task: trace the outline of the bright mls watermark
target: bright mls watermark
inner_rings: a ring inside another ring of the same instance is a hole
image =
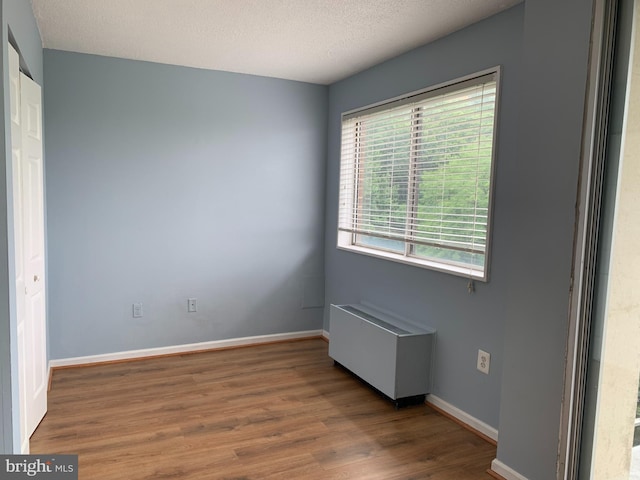
[[[78,455],[0,455],[0,480],[36,479],[59,480],[78,480]]]

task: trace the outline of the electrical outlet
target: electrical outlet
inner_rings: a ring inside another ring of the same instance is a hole
[[[477,368],[481,373],[489,374],[490,366],[490,362],[491,356],[489,353],[482,350],[478,350]]]
[[[188,312],[196,312],[197,310],[197,299],[195,298],[189,298],[188,301]]]
[[[134,318],[138,318],[143,317],[143,308],[142,303],[134,303],[133,306],[133,316]]]

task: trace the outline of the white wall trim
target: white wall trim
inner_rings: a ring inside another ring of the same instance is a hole
[[[450,415],[456,418],[465,424],[490,438],[496,442],[498,439],[498,430],[445,401],[433,394],[429,394],[426,401],[434,406],[439,408]]]
[[[50,360],[49,364],[50,368],[98,363],[166,355],[183,353],[206,350],[213,350],[237,346],[255,345],[280,341],[318,337],[323,335],[323,330],[311,330],[305,331],[246,337],[170,346],[127,351],[87,356]]]
[[[503,463],[497,459],[493,459],[491,466],[491,470],[496,473],[503,477],[507,480],[528,480],[527,478]]]
[[[329,331],[325,330],[322,330],[322,337],[326,339],[328,342],[330,335]]]

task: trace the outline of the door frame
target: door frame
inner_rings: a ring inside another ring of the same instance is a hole
[[[577,479],[580,465],[580,451],[587,382],[587,371],[596,280],[597,259],[605,170],[608,127],[619,0],[594,0],[594,9],[588,79],[583,126],[583,135],[576,207],[576,221],[574,227],[574,246],[572,262],[568,339],[566,350],[565,375],[561,412],[557,469],[557,479]]]

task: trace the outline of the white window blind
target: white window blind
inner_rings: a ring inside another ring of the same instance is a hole
[[[496,112],[497,70],[491,73],[415,94],[343,116],[341,158],[339,212],[339,246],[369,253],[378,251],[388,257],[435,267],[478,278],[486,278],[494,143],[494,128]]]

